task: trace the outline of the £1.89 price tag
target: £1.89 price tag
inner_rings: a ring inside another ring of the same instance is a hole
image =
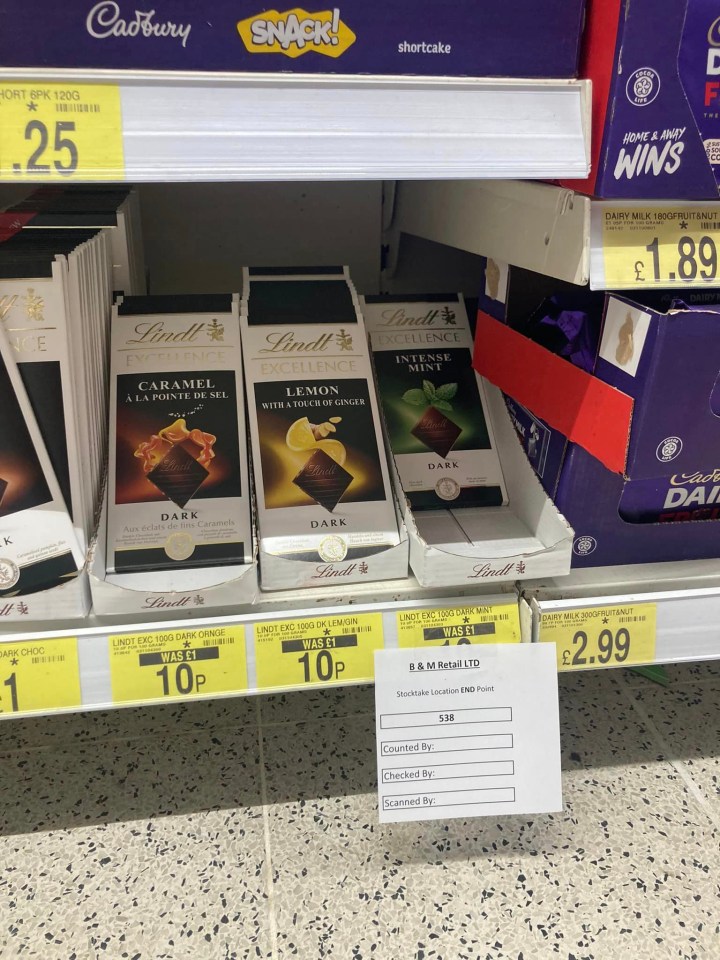
[[[593,244],[602,243],[601,281],[593,264],[591,284],[595,289],[611,289],[716,285],[719,274],[718,249],[720,242],[720,211],[718,203],[689,203],[643,204],[600,202],[593,204]]]
[[[120,94],[118,85],[102,84],[20,82],[0,82],[0,180],[18,182],[57,182],[124,179],[123,135]]]
[[[247,669],[244,626],[222,626],[191,629],[178,629],[137,634],[112,635],[108,637],[113,703],[119,703],[212,695],[218,693],[241,692],[247,689]]]
[[[436,608],[400,611],[396,616],[399,647],[447,646],[484,643],[515,643],[521,640],[519,616],[517,603],[496,605]]]
[[[262,689],[310,684],[339,683],[374,679],[374,651],[383,647],[383,627],[380,613],[305,618],[285,621],[261,622],[254,625],[257,684]]]
[[[557,612],[542,612],[540,626],[540,641],[545,642],[556,642],[558,670],[571,670],[653,663],[655,656],[656,628],[656,606],[653,602],[620,606],[574,609]]]
[[[81,705],[81,696],[77,640],[73,636],[46,640],[0,643],[0,715],[76,707]]]

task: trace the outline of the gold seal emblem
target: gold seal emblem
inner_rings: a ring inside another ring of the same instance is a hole
[[[12,560],[5,558],[0,558],[0,589],[8,589],[14,586],[18,581],[20,577],[20,571],[18,567]]]
[[[454,500],[459,496],[461,489],[458,483],[450,477],[443,477],[435,484],[435,490],[438,496],[442,499],[448,501]]]
[[[167,539],[164,548],[166,553],[170,559],[177,561],[182,561],[188,559],[193,553],[195,549],[195,543],[194,539],[190,533],[182,532],[177,532],[170,535]]]
[[[318,549],[319,554],[322,560],[330,563],[343,561],[347,554],[347,545],[344,539],[335,535],[331,535],[324,538],[320,543]]]

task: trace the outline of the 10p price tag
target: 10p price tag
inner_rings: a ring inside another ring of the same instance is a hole
[[[62,182],[124,179],[123,131],[119,88],[115,85],[66,83],[0,82],[0,180],[16,182]]]
[[[131,634],[112,635],[108,637],[113,703],[122,703],[204,696],[220,693],[241,692],[247,690],[247,669],[244,626],[224,626]]]
[[[374,651],[383,647],[383,632],[382,615],[373,613],[296,619],[287,621],[258,622],[254,625],[257,686],[262,689],[281,687],[343,683],[374,679]]]
[[[557,612],[542,612],[540,626],[540,642],[556,642],[557,664],[560,671],[652,663],[655,658],[656,628],[656,605],[652,603],[623,606],[576,609]]]

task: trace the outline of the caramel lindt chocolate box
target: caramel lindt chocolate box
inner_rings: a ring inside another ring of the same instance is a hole
[[[33,592],[51,587],[75,577],[83,565],[84,558],[76,537],[16,363],[11,345],[0,326],[0,411],[2,415],[0,438],[0,597]]]
[[[252,562],[251,500],[249,495],[238,299],[228,296],[135,297],[122,300],[114,310],[111,333],[111,372],[107,571],[117,573],[240,564]]]
[[[244,270],[244,302],[241,321],[259,521],[261,582],[264,589],[379,580],[407,575],[407,543],[401,539],[383,443],[366,336],[353,286],[343,268],[319,268],[313,274],[274,270]]]
[[[369,333],[378,387],[387,431],[403,489],[413,509],[471,506],[499,506],[508,502],[481,381],[471,367],[472,338],[463,299],[460,295],[430,295],[415,298],[381,296],[364,298],[361,305]]]

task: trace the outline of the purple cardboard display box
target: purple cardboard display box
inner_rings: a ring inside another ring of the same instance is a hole
[[[590,0],[579,74],[593,81],[591,175],[586,179],[561,181],[564,186],[605,199],[707,199],[719,197],[716,178],[720,178],[720,8],[716,0]]]
[[[133,0],[69,0],[65,3],[4,0],[0,38],[0,63],[6,67],[53,67],[224,72],[270,72],[452,76],[545,77],[576,77],[585,0],[482,0],[344,0],[336,6],[312,3],[303,8],[295,4],[271,6],[255,0],[159,0],[139,5]]]
[[[720,557],[720,291],[684,292],[682,301],[662,291],[639,300],[617,295],[594,294],[595,304],[583,288],[577,288],[580,304],[592,322],[603,320],[591,373],[579,369],[523,335],[520,316],[542,289],[555,289],[560,282],[508,267],[505,288],[493,299],[485,289],[480,298],[474,365],[481,374],[515,397],[507,401],[524,447],[535,467],[538,462],[529,449],[534,420],[547,430],[545,471],[537,474],[576,533],[573,544],[573,567]],[[565,381],[565,369],[573,382]]]

